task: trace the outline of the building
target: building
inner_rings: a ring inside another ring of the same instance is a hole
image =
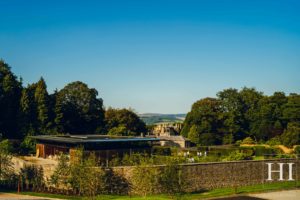
[[[153,134],[157,136],[166,136],[179,135],[183,125],[181,124],[183,123],[159,123],[158,125],[157,123],[153,129]]]
[[[65,135],[59,136],[41,135],[39,136],[33,136],[31,137],[37,141],[36,148],[36,156],[39,157],[46,158],[58,155],[61,153],[66,153],[70,155],[71,159],[75,151],[79,148],[83,148],[85,153],[94,152],[100,160],[108,160],[116,156],[122,156],[125,154],[130,154],[136,152],[150,153],[152,147],[155,143],[159,143],[159,138],[143,137],[113,137],[105,135]]]
[[[170,146],[183,148],[187,148],[191,147],[191,143],[190,140],[182,136],[178,136],[180,135],[176,136],[162,136],[156,137],[160,139],[160,145],[163,146]]]
[[[160,145],[163,146],[170,146],[184,148],[188,148],[192,145],[191,144],[190,140],[180,135],[183,125],[182,123],[158,123],[160,124],[156,124],[154,128],[152,133],[158,138],[160,139]]]

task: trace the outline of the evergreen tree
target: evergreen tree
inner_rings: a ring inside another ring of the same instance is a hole
[[[2,60],[0,60],[0,133],[2,133],[4,138],[19,138],[23,136],[19,132],[18,128],[19,108],[19,103],[21,92],[21,81],[17,80],[17,78],[11,71],[9,66]]]
[[[37,82],[34,94],[34,99],[36,103],[37,117],[38,122],[39,126],[39,130],[42,134],[44,131],[44,133],[48,131],[50,126],[49,115],[49,96],[47,91],[47,87],[45,82],[43,78],[42,78]]]

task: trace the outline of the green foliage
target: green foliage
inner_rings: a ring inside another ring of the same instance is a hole
[[[202,145],[209,145],[220,144],[220,137],[219,139],[218,135],[216,135],[213,133],[202,133],[201,135],[200,133],[199,140],[199,144]]]
[[[159,183],[162,189],[162,192],[168,194],[172,196],[174,196],[177,194],[182,194],[184,191],[186,187],[186,181],[184,178],[181,166],[176,162],[172,161],[169,161],[166,165],[161,171]]]
[[[294,123],[289,123],[287,128],[282,135],[281,138],[282,141],[285,146],[292,147],[295,145],[296,145],[300,144],[300,126],[298,124]]]
[[[277,137],[274,137],[269,140],[268,140],[266,144],[270,145],[271,146],[279,145],[282,144],[281,139],[279,136],[275,136]]]
[[[198,101],[193,104],[191,111],[187,114],[181,134],[182,135],[191,139],[194,143],[203,145],[214,144],[232,144],[247,137],[252,137],[255,141],[264,142],[281,135],[286,131],[288,123],[296,123],[300,126],[300,95],[294,94],[287,96],[282,92],[276,92],[270,96],[266,96],[253,88],[246,88],[246,87],[239,90],[231,88],[223,90],[217,94],[217,98],[205,98]],[[209,132],[209,135],[204,135]],[[286,143],[292,143],[287,141]]]
[[[288,102],[283,106],[284,110],[283,111],[283,118],[287,120],[289,121],[287,122],[298,122],[299,124],[300,118],[300,95],[295,94],[291,94],[288,98]]]
[[[255,144],[255,141],[250,137],[248,137],[244,139],[241,143],[242,144]]]
[[[226,145],[229,144],[233,144],[234,140],[234,138],[233,134],[227,134],[225,135],[224,135],[222,143]]]
[[[20,174],[22,181],[22,187],[26,186],[25,187],[26,190],[40,191],[43,190],[43,189],[45,185],[44,178],[44,174],[43,169],[42,167],[38,167],[34,165],[26,165],[20,170]]]
[[[0,185],[2,185],[2,182],[9,181],[13,177],[14,173],[13,164],[11,159],[12,159],[11,155],[12,147],[11,143],[6,139],[7,140],[2,140],[0,143]]]
[[[300,146],[296,146],[294,149],[294,153],[298,155],[299,157],[300,155]]]
[[[199,144],[199,131],[196,125],[192,125],[192,127],[190,129],[188,133],[188,139],[190,139],[190,141],[196,144]]]
[[[1,141],[0,139],[0,152],[4,154],[11,154],[13,150],[13,147],[11,143],[8,139],[5,139]]]
[[[255,152],[254,148],[252,147],[245,147],[241,146],[243,147],[239,147],[240,152],[241,152],[247,156],[248,157],[253,156]]]
[[[114,172],[108,169],[106,170],[98,166],[97,160],[94,154],[91,154],[87,156],[83,156],[83,149],[78,149],[75,153],[73,160],[69,161],[68,155],[61,154],[59,158],[58,164],[50,180],[52,184],[56,187],[67,190],[71,189],[74,193],[79,195],[86,196],[90,199],[94,198],[97,194],[128,194],[129,186],[126,180],[118,175],[114,174]]]
[[[19,117],[20,111],[19,107],[19,103],[21,92],[21,81],[17,80],[17,77],[12,73],[10,68],[7,63],[0,59],[0,132],[4,138],[21,138],[22,136],[19,131],[19,127],[17,121],[16,121]]]
[[[110,134],[113,135],[117,135],[130,136],[139,135],[142,133],[146,134],[147,130],[145,123],[139,118],[137,114],[136,115],[133,111],[126,109],[118,109],[108,108],[105,113],[105,117],[106,127]]]
[[[212,98],[205,98],[194,103],[191,111],[187,114],[181,134],[185,136],[188,136],[191,140],[197,144],[205,145],[209,145],[212,143],[218,143],[220,138],[216,137],[218,133],[218,128],[222,122],[219,116],[221,112],[220,101],[216,99]]]
[[[255,154],[255,156],[266,156],[268,155],[275,154],[275,153],[272,148],[264,147],[266,146],[260,146],[258,145],[253,147]]]
[[[114,109],[110,108],[105,112],[102,99],[98,97],[98,92],[93,88],[89,88],[87,84],[78,81],[70,83],[60,90],[48,95],[46,82],[42,78],[36,83],[23,87],[22,82],[13,73],[7,63],[1,60],[0,65],[0,132],[4,138],[21,139],[26,138],[22,144],[26,148],[31,144],[26,137],[30,135],[66,133],[77,134],[103,134],[136,136],[148,132],[145,124],[133,111],[126,109]],[[197,145],[233,144],[240,140],[250,137],[261,143],[268,141],[274,144],[281,142],[290,147],[299,143],[300,111],[300,95],[293,93],[287,96],[282,92],[276,92],[268,97],[254,88],[245,87],[240,90],[231,88],[218,92],[216,98],[205,98],[195,102],[192,106],[191,110],[186,116],[181,134],[189,138]],[[162,116],[165,117],[182,117],[186,115]],[[277,142],[273,138],[280,138]]]
[[[117,126],[119,127],[114,127],[109,130],[108,135],[115,136],[126,136],[128,135],[128,131],[125,126]]]
[[[151,166],[147,164],[142,163],[142,164],[137,166],[133,169],[131,182],[132,188],[132,192],[135,194],[145,196],[158,193],[160,192],[159,177],[160,176],[159,172],[159,168]]]
[[[98,94],[97,90],[93,88],[91,89],[84,83],[77,81],[69,84],[57,93],[55,110],[56,114],[56,118],[55,119],[56,125],[62,129],[61,131],[67,133],[79,134],[86,133],[94,133],[103,131],[104,125],[104,114],[103,101],[101,98],[97,98]]]
[[[252,158],[253,157],[249,156],[249,154],[238,151],[237,151],[230,153],[228,156],[223,159],[223,161],[231,161],[246,160],[251,160]]]
[[[23,155],[34,154],[36,150],[36,144],[35,140],[32,139],[28,136],[26,136],[20,145],[20,153]]]
[[[170,147],[156,146],[154,146],[152,152],[154,155],[170,156],[171,155],[171,151]]]
[[[67,155],[63,154],[59,155],[58,164],[53,173],[51,176],[50,182],[56,187],[70,188],[69,183],[68,181],[70,174],[69,159]]]

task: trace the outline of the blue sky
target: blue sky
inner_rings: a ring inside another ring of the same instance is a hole
[[[98,1],[64,1],[0,0],[1,15],[0,20],[0,57],[10,64],[14,73],[24,79],[24,85],[35,82],[42,76],[46,80],[50,94],[56,88],[60,89],[69,82],[80,80],[97,89],[106,106],[134,108],[137,112],[182,113],[188,112],[193,102],[201,98],[209,96],[213,97],[219,91],[225,88],[255,87],[269,95],[275,91],[294,92],[300,93],[300,0],[199,0],[195,1],[187,0],[154,0],[118,1],[114,0]]]

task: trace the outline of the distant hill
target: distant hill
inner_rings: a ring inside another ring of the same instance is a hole
[[[143,114],[139,114],[139,117],[148,125],[159,123],[166,122],[183,122],[186,116],[186,114],[168,114],[150,113],[145,113]]]

